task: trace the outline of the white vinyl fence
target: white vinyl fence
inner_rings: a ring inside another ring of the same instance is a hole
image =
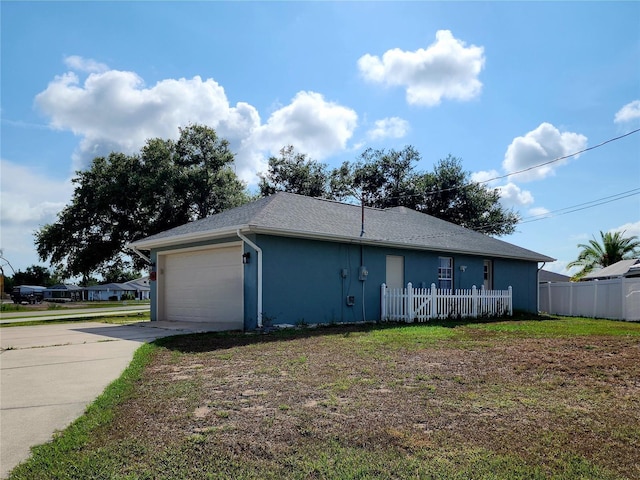
[[[636,321],[640,320],[640,278],[622,278],[579,282],[542,283],[539,286],[539,310],[551,314]]]
[[[381,287],[381,321],[425,322],[431,319],[457,318],[512,315],[512,288],[505,290],[490,290],[478,289],[474,286],[470,289],[459,289],[454,291],[446,289],[437,289],[434,283],[428,288],[414,288],[410,282],[406,288],[389,289],[384,283]]]

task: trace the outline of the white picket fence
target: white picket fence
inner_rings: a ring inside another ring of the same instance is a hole
[[[412,284],[408,283],[406,288],[389,289],[384,283],[381,287],[381,321],[425,322],[431,319],[458,318],[473,318],[509,315],[513,315],[512,296],[512,287],[507,290],[492,290],[478,289],[474,286],[470,289],[459,289],[454,291],[446,289],[438,289],[434,283],[430,288],[413,288]]]
[[[636,321],[640,321],[640,278],[622,278],[576,282],[543,283],[539,284],[539,310],[551,314]]]

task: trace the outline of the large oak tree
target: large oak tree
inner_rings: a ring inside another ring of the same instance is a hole
[[[152,234],[240,205],[248,200],[244,185],[237,177],[232,168],[234,157],[226,140],[219,138],[213,129],[199,124],[180,129],[179,140],[149,139],[138,154],[130,155],[114,152],[105,157],[96,157],[87,170],[77,172],[73,182],[75,186],[71,202],[59,213],[56,222],[43,226],[35,235],[36,250],[42,260],[48,260],[68,277],[80,276],[87,277],[95,272],[108,276],[113,272],[144,267],[141,259],[126,250],[126,244]]]

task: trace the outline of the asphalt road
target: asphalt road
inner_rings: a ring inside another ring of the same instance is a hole
[[[34,321],[82,318],[91,318],[126,315],[149,312],[149,306],[131,305],[133,306],[91,308],[56,310],[40,310],[36,311],[4,312],[0,315],[0,324]]]

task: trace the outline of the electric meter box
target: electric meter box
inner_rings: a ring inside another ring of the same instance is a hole
[[[367,267],[363,266],[359,267],[359,280],[364,281],[366,281],[368,276],[369,271],[368,273]]]

